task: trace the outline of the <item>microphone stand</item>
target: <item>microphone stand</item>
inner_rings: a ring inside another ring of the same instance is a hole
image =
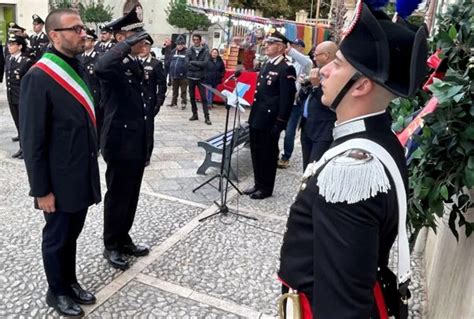
[[[194,192],[206,184],[219,177],[220,203],[214,200],[214,203],[218,208],[216,212],[198,220],[201,222],[219,214],[228,215],[226,214],[231,214],[253,220],[258,220],[257,218],[240,214],[229,209],[227,205],[227,197],[229,184],[241,195],[243,194],[234,183],[230,180],[228,176],[231,166],[232,152],[234,144],[230,145],[231,149],[227,167],[225,167],[225,161],[227,154],[227,143],[229,116],[231,106],[226,97],[225,101],[226,115],[223,143],[223,149],[220,172],[193,190]],[[238,83],[237,76],[235,79],[236,86],[235,93],[236,99],[235,112],[232,131],[234,132],[233,139],[235,138],[234,134],[238,134],[235,129],[237,116],[240,106],[237,87]],[[223,186],[225,178],[225,188]]]

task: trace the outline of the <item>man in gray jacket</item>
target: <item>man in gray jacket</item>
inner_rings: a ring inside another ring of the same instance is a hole
[[[187,76],[189,89],[189,93],[193,116],[188,120],[193,121],[198,120],[198,115],[195,94],[195,88],[198,87],[205,117],[205,123],[209,125],[212,124],[209,117],[208,106],[206,96],[206,91],[200,82],[205,78],[206,66],[210,57],[209,49],[201,43],[202,41],[201,35],[195,33],[192,38],[194,44],[187,50],[186,54]]]

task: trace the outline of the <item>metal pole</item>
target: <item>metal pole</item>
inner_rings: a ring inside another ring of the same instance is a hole
[[[310,13],[309,19],[312,19],[313,11],[314,0],[311,0]]]
[[[316,10],[316,14],[315,18],[316,20],[316,24],[320,23],[319,22],[319,16],[320,10],[321,0],[317,0]]]

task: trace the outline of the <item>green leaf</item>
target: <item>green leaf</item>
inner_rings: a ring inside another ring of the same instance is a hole
[[[468,160],[467,167],[470,169],[474,169],[474,156],[470,156]]]
[[[448,33],[449,33],[449,37],[453,40],[457,37],[457,31],[455,27],[453,26],[455,25],[452,25],[449,30]]]
[[[444,200],[448,200],[448,196],[449,196],[447,187],[445,186],[447,185],[442,185],[440,189],[440,194]]]
[[[461,92],[463,93],[460,93],[454,96],[453,99],[457,104],[464,96],[465,94],[465,92]]]
[[[474,140],[474,126],[468,126],[465,130],[462,135],[463,137],[464,138],[472,140]]]

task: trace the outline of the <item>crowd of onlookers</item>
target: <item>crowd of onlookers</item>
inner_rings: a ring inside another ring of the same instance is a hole
[[[192,45],[187,49],[185,38],[179,35],[174,44],[170,39],[166,39],[162,49],[162,54],[164,57],[164,65],[165,73],[168,78],[168,86],[172,86],[172,98],[171,102],[168,106],[173,107],[178,105],[178,97],[181,96],[181,107],[184,111],[187,105],[187,91],[189,87],[189,98],[192,109],[192,115],[190,121],[198,120],[198,115],[195,92],[197,87],[199,92],[206,124],[211,125],[209,113],[209,108],[213,108],[213,95],[211,91],[206,89],[202,84],[206,84],[214,88],[222,81],[225,71],[225,65],[217,49],[210,50],[207,44],[203,43],[201,36],[195,33],[192,37]]]

